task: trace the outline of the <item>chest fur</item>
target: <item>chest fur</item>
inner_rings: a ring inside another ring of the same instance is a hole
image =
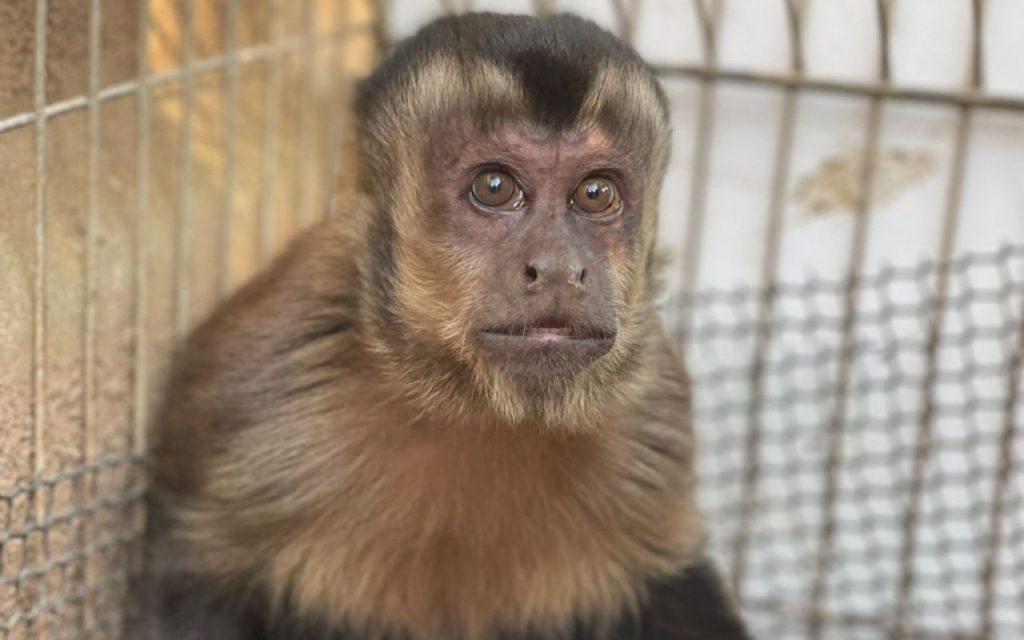
[[[184,532],[201,532],[190,543],[203,570],[227,574],[256,571],[272,597],[289,601],[299,614],[327,620],[329,624],[422,637],[486,638],[496,629],[558,629],[580,618],[599,622],[639,603],[645,580],[675,573],[699,548],[703,535],[694,506],[690,435],[685,425],[650,420],[581,435],[556,435],[526,425],[513,429],[476,429],[398,420],[391,412],[363,412],[375,418],[356,424],[332,418],[317,429],[305,428],[289,439],[270,438],[287,430],[287,425],[262,425],[243,434],[250,446],[230,446],[205,485],[206,498],[180,511]],[[250,566],[255,556],[262,560],[261,567]]]
[[[689,499],[688,470],[678,448],[646,447],[640,439],[619,435],[559,437],[533,432],[483,431],[470,433],[420,426],[367,429],[336,467],[338,491],[332,504],[323,505],[319,521],[294,537],[276,553],[268,575],[271,584],[286,586],[297,607],[321,615],[325,612],[357,627],[482,637],[495,628],[557,628],[580,616],[590,619],[610,618],[638,602],[640,586],[647,577],[672,573],[700,542],[700,528]]]

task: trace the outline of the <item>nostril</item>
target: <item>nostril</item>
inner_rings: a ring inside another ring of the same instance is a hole
[[[582,269],[579,274],[579,279],[578,277],[579,282],[581,285],[585,283],[586,273],[586,269]]]
[[[536,282],[539,276],[537,269],[532,265],[527,265],[525,269],[525,276],[529,282]]]

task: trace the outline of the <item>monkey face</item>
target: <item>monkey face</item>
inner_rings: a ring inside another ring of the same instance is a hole
[[[434,158],[451,158],[428,166],[428,182],[434,189],[431,205],[424,213],[433,247],[446,253],[443,263],[469,295],[457,297],[461,306],[445,310],[462,330],[451,346],[480,368],[497,369],[507,381],[535,396],[561,392],[573,379],[615,351],[617,344],[629,338],[621,329],[624,316],[629,315],[629,288],[641,262],[640,228],[643,215],[644,183],[643,174],[597,130],[549,135],[512,127],[461,141],[456,135],[431,147]]]
[[[485,128],[467,127],[462,117],[449,126],[435,126],[418,167],[395,182],[394,194],[413,197],[396,199],[390,323],[383,324],[385,349],[397,356],[395,369],[423,398],[454,397],[461,400],[454,411],[476,406],[510,421],[536,420],[548,424],[588,424],[600,416],[602,408],[627,394],[649,332],[640,327],[651,319],[651,257],[657,188],[645,149],[629,146],[594,125],[553,132],[535,124],[520,122]],[[434,381],[426,391],[413,385]]]
[[[488,14],[470,18],[473,28],[453,34],[453,22],[441,21],[398,50],[361,86],[359,103],[362,182],[371,210],[363,311],[366,336],[391,380],[401,380],[422,411],[572,426],[596,424],[611,407],[628,399],[631,385],[639,385],[642,358],[656,323],[651,303],[654,274],[652,257],[658,201],[670,140],[667,104],[654,76],[636,53],[593,24],[566,15],[546,21]]]

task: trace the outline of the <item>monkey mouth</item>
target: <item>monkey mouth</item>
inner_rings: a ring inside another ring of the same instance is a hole
[[[480,333],[487,339],[501,339],[530,341],[542,343],[575,342],[613,342],[615,338],[615,331],[592,326],[584,325],[560,318],[544,318],[537,321],[484,328]]]
[[[488,327],[479,331],[481,345],[494,362],[514,376],[540,380],[555,377],[572,376],[608,353],[615,343],[616,331],[571,321],[564,318],[543,318],[535,321]]]

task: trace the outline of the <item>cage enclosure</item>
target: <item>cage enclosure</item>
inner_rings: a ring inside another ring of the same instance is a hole
[[[1014,0],[484,0],[457,2],[342,0],[7,0],[0,4],[0,451],[0,638],[122,638],[135,615],[130,586],[140,576],[148,418],[174,343],[224,295],[253,274],[298,230],[332,208],[331,195],[351,185],[350,101],[354,84],[390,44],[445,11],[579,12],[631,41],[661,76],[673,112],[673,154],[662,202],[661,241],[668,258],[661,307],[693,378],[702,506],[711,532],[710,543],[759,639],[1015,639],[1024,637],[1024,416],[1020,408],[1024,346],[1024,101],[1024,5]]]

